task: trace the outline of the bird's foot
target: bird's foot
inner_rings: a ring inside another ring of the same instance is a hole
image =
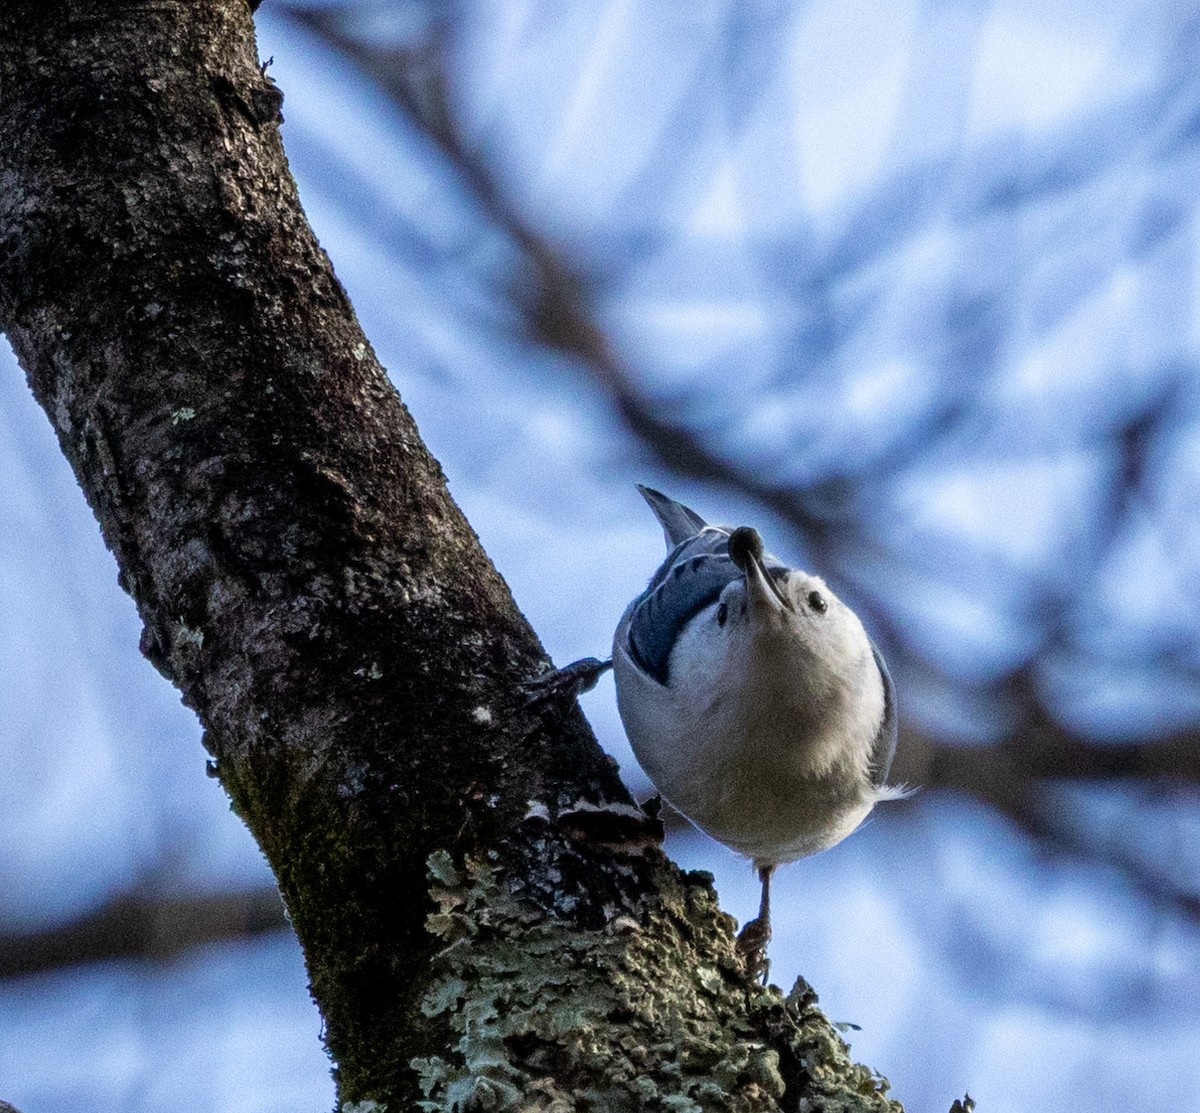
[[[742,962],[750,979],[760,978],[762,984],[766,986],[771,962],[767,956],[767,946],[771,938],[771,929],[769,920],[757,918],[745,924],[737,938],[735,946],[736,953]]]
[[[522,685],[526,695],[525,705],[529,706],[563,697],[573,699],[595,687],[599,679],[612,665],[612,661],[590,657],[576,661],[561,668],[544,673]]]

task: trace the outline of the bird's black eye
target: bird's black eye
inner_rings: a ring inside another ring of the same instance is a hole
[[[826,601],[819,591],[814,590],[809,592],[807,599],[807,603],[811,610],[817,613],[822,614],[826,613],[828,606]]]
[[[717,622],[719,627],[723,627],[726,623],[728,616],[728,604],[722,601],[719,605],[716,616]]]

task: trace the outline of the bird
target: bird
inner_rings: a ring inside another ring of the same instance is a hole
[[[897,696],[886,662],[855,613],[816,575],[790,567],[766,551],[756,528],[709,525],[698,513],[652,488],[637,485],[663,530],[668,552],[645,589],[630,602],[615,629],[611,660],[588,658],[561,671],[578,690],[587,690],[606,669],[613,668],[618,712],[636,758],[662,798],[698,828],[751,861],[761,883],[760,913],[741,931],[736,948],[749,968],[767,981],[771,882],[777,867],[834,846],[857,829],[877,803],[907,795],[906,787],[887,784],[897,741]]]

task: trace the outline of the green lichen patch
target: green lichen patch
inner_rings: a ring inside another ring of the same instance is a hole
[[[849,1060],[846,1045],[815,1007],[815,995],[783,995],[749,980],[733,950],[732,920],[720,911],[708,875],[682,875],[652,847],[623,855],[582,843],[541,817],[525,825],[526,842],[455,864],[443,851],[429,858],[430,891],[436,906],[426,926],[443,944],[420,1007],[426,1019],[450,1032],[450,1053],[414,1060],[425,1110],[434,1113],[483,1110],[555,1113],[574,1111],[725,1113],[783,1110],[864,1110],[893,1113],[901,1108],[884,1097],[885,1083]]]
[[[903,1113],[900,1103],[887,1097],[888,1080],[853,1060],[848,1046],[818,1007],[817,995],[803,978],[799,978],[786,998],[773,990],[758,998],[754,1005],[755,1016],[772,1045],[781,1051],[781,1071],[785,1078],[788,1094],[803,1093],[803,1101],[795,1106],[785,1100],[780,1106],[785,1109],[811,1110],[826,1113],[857,1113],[868,1110],[878,1113]]]

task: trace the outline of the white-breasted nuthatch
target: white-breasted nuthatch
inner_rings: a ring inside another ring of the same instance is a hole
[[[628,605],[615,632],[612,660],[620,715],[635,755],[660,794],[697,827],[753,861],[763,886],[759,916],[742,930],[738,947],[754,968],[766,973],[765,946],[770,937],[769,885],[775,867],[838,844],[860,825],[878,801],[902,797],[906,790],[886,784],[897,740],[896,698],[888,668],[856,615],[816,576],[788,567],[764,551],[760,535],[750,527],[731,529],[710,525],[692,510],[654,490],[638,486],[665,531],[668,553],[645,590]],[[561,671],[578,689],[589,687],[610,662],[588,659]]]
[[[816,576],[788,567],[764,551],[760,535],[750,527],[731,529],[710,525],[693,511],[653,489],[638,487],[664,529],[668,553],[644,591],[629,604],[614,634],[613,663],[620,716],[637,759],[662,796],[696,826],[753,861],[763,883],[759,919],[745,926],[741,949],[760,958],[769,937],[769,883],[775,867],[832,846],[853,832],[879,801],[901,797],[906,790],[886,783],[897,740],[896,697],[888,668],[856,615]]]

